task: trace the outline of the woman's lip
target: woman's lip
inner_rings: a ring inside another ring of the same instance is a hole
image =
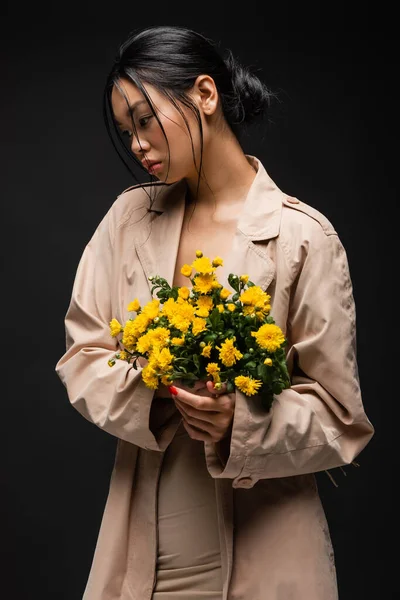
[[[149,171],[153,171],[155,172],[159,170],[160,170],[161,166],[162,166],[162,162],[158,162],[153,164],[149,167]]]

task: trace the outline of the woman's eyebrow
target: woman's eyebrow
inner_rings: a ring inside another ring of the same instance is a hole
[[[139,105],[143,104],[147,104],[148,103],[144,100],[139,100],[129,105],[128,106],[126,110],[127,115],[129,115],[133,114],[135,110]],[[116,118],[115,120],[118,126],[123,127],[123,124],[119,121]]]

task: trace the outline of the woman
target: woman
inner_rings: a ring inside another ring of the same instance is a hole
[[[332,600],[337,598],[335,566],[329,532],[313,473],[351,463],[372,437],[374,430],[364,411],[358,379],[355,344],[355,311],[346,253],[332,224],[319,211],[279,190],[258,158],[242,152],[239,127],[265,115],[271,94],[260,80],[238,64],[230,52],[224,61],[214,44],[196,32],[178,27],[152,27],[135,34],[123,44],[106,84],[104,108],[110,136],[125,162],[132,158],[153,176],[149,183],[136,185],[119,195],[87,244],[79,265],[66,318],[67,350],[55,366],[73,406],[86,418],[118,439],[115,466],[84,600],[290,600]],[[107,363],[117,348],[108,328],[113,317],[124,323],[128,304],[135,297],[143,304],[151,299],[149,276],[157,273],[176,285],[188,284],[179,267],[192,261],[197,248],[207,256],[223,256],[224,264],[218,280],[227,286],[228,273],[245,273],[271,295],[272,315],[288,339],[287,360],[292,385],[275,398],[269,413],[239,392],[214,391],[210,382],[199,382],[195,389],[184,388],[179,381],[154,393],[143,384],[140,371],[119,360],[111,370]],[[130,143],[118,145],[125,131]]]

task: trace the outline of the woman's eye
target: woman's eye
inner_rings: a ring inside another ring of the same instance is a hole
[[[124,130],[121,132],[123,136],[133,137],[132,136],[132,132],[128,130]]]
[[[144,117],[140,119],[139,118],[139,123],[141,127],[146,127],[146,126],[151,118],[151,116],[147,116],[149,117]]]

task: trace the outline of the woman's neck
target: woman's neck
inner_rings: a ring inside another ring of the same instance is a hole
[[[187,199],[189,203],[196,200],[196,206],[219,208],[223,207],[224,211],[239,204],[244,200],[256,174],[255,170],[251,165],[233,133],[231,136],[214,136],[213,141],[208,143],[207,148],[203,152],[202,176],[200,180],[199,190],[197,195],[198,176],[197,172],[186,179],[188,187]]]

